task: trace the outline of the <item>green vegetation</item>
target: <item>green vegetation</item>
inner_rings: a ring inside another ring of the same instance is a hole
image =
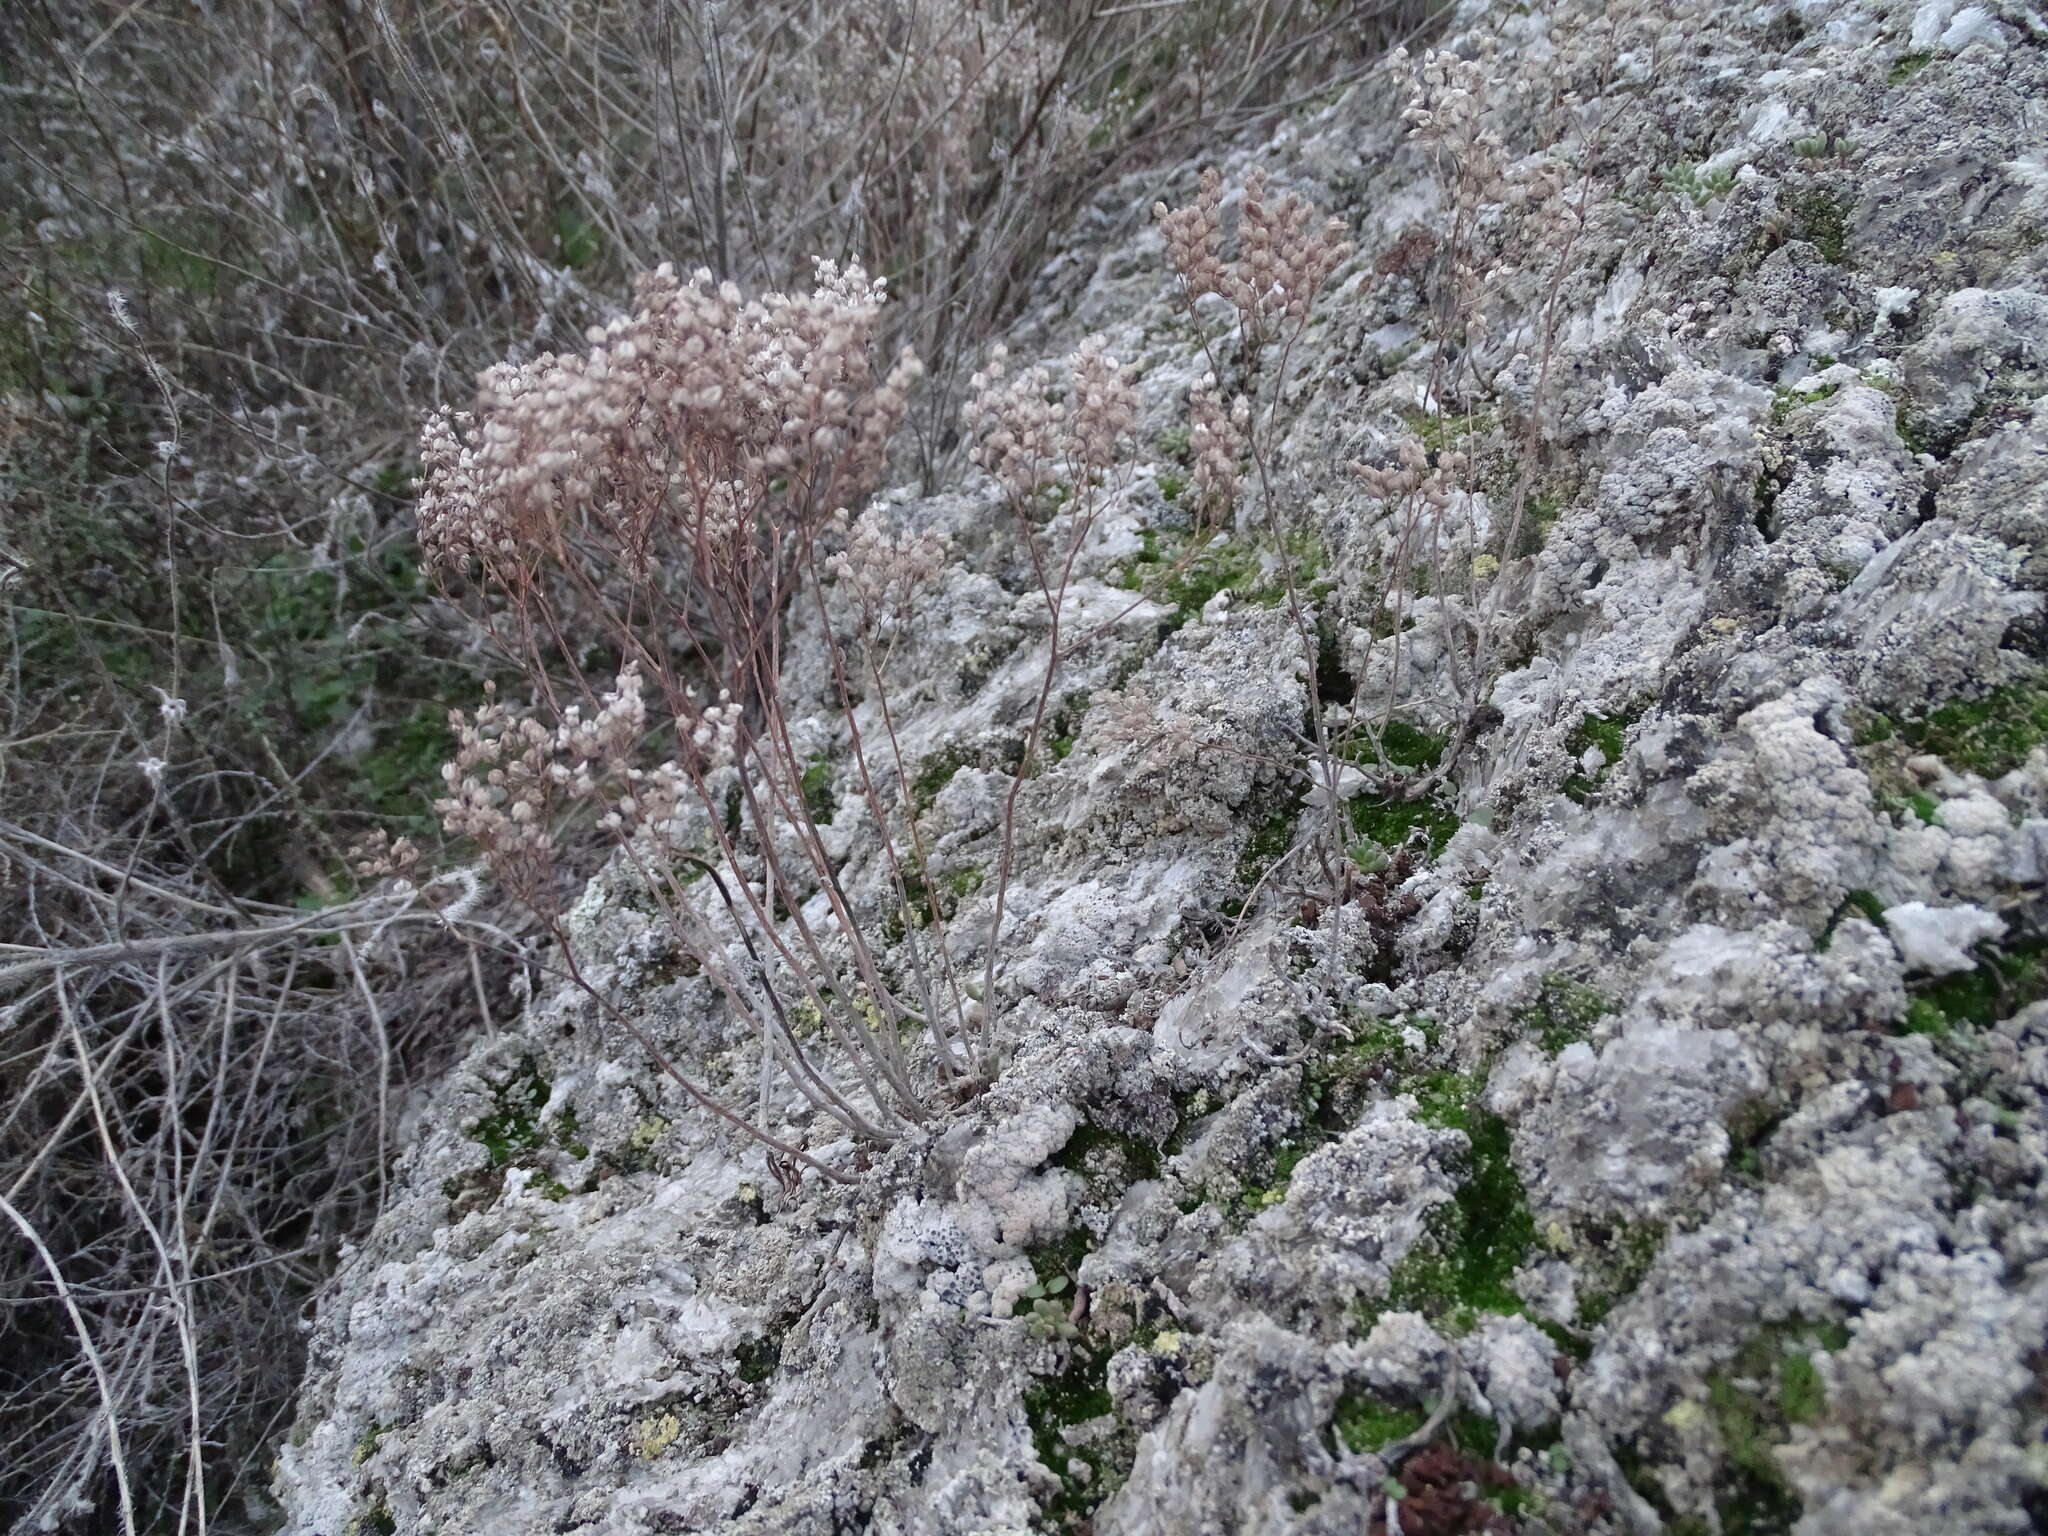
[[[1333,1422],[1334,1427],[1346,1446],[1355,1454],[1371,1454],[1420,1430],[1428,1417],[1421,1409],[1390,1406],[1376,1397],[1351,1393],[1340,1400]]]
[[[912,782],[912,804],[919,813],[929,808],[938,795],[961,768],[977,763],[980,754],[971,748],[955,746],[934,753],[921,763]]]
[[[604,255],[605,245],[602,229],[579,208],[565,206],[557,210],[554,220],[556,254],[562,265],[572,270],[581,271],[597,265]]]
[[[1797,1353],[1786,1356],[1780,1367],[1779,1406],[1788,1423],[1810,1425],[1820,1422],[1826,1407],[1825,1389],[1818,1370],[1809,1354]]]
[[[1683,196],[1697,208],[1716,198],[1727,195],[1736,185],[1735,171],[1727,169],[1706,170],[1697,164],[1675,164],[1661,172],[1661,182],[1666,191],[1675,196]]]
[[[1590,1040],[1597,1021],[1616,1012],[1613,1002],[1595,988],[1556,971],[1543,976],[1537,1001],[1516,1013],[1514,1019],[1525,1035],[1533,1037],[1552,1056],[1572,1043]]]
[[[1075,1226],[1058,1236],[1026,1250],[1041,1287],[1050,1287],[1057,1281],[1069,1283],[1091,1250],[1091,1236],[1085,1227]]]
[[[1978,945],[1979,964],[1972,970],[1917,982],[1909,988],[1909,1007],[1901,1028],[1906,1033],[1946,1036],[1964,1027],[1987,1029],[2048,995],[2048,940],[2029,936],[1997,945]]]
[[[1799,222],[1804,238],[1813,244],[1830,264],[1841,264],[1845,253],[1848,226],[1855,207],[1854,198],[1817,187],[1789,201],[1789,210]]]
[[[1269,609],[1285,602],[1287,574],[1279,557],[1261,540],[1212,536],[1191,554],[1186,538],[1141,529],[1141,551],[1122,573],[1121,584],[1125,590],[1145,593],[1173,610],[1161,624],[1162,639],[1197,618],[1210,600],[1227,591],[1235,601]],[[1286,553],[1296,582],[1304,593],[1314,592],[1326,557],[1314,533],[1305,531],[1289,538]]]
[[[1059,1480],[1060,1493],[1041,1506],[1049,1530],[1084,1530],[1092,1513],[1123,1482],[1135,1447],[1128,1429],[1114,1419],[1114,1405],[1107,1388],[1108,1351],[1069,1345],[1069,1362],[1059,1374],[1036,1383],[1024,1393],[1024,1411],[1039,1462]]]
[[[1841,923],[1854,915],[1882,929],[1884,904],[1872,891],[1858,889],[1849,891],[1840,906],[1831,917],[1816,942],[1816,949],[1823,953],[1828,950]]]
[[[1807,405],[1826,400],[1838,393],[1840,386],[1835,384],[1825,384],[1811,391],[1801,391],[1787,387],[1774,389],[1769,421],[1774,428],[1783,426],[1793,412]]]
[[[1259,820],[1240,853],[1236,869],[1238,893],[1221,903],[1225,914],[1234,918],[1243,912],[1244,899],[1272,867],[1292,846],[1304,803],[1304,792],[1298,787],[1277,797],[1270,810]]]
[[[1526,559],[1540,552],[1564,510],[1564,498],[1554,493],[1540,493],[1530,495],[1526,504],[1515,550],[1516,557]]]
[[[1593,1226],[1574,1233],[1570,1254],[1582,1280],[1578,1292],[1577,1322],[1587,1330],[1598,1326],[1613,1309],[1636,1291],[1663,1244],[1667,1229],[1662,1222],[1644,1221],[1611,1227]]]
[[[140,231],[138,239],[138,268],[144,284],[168,290],[187,300],[211,298],[218,291],[223,270],[217,261],[196,246],[218,242],[220,231],[217,225],[193,223],[175,228],[168,234],[148,229]]]
[[[1773,1446],[1785,1438],[1791,1425],[1817,1423],[1825,1416],[1825,1392],[1812,1356],[1845,1347],[1848,1335],[1839,1325],[1790,1324],[1763,1329],[1724,1369],[1708,1375],[1706,1410],[1721,1440],[1726,1461],[1715,1504],[1726,1536],[1789,1532],[1802,1512],[1802,1504],[1777,1465]]]
[[[1084,1121],[1049,1163],[1077,1174],[1108,1192],[1117,1192],[1140,1180],[1158,1177],[1161,1151],[1138,1137],[1112,1131]]]
[[[1729,1149],[1725,1164],[1730,1174],[1753,1182],[1763,1179],[1763,1149],[1787,1117],[1788,1111],[1782,1103],[1769,1097],[1750,1100],[1739,1106],[1728,1120]]]
[[[1902,86],[1914,79],[1932,61],[1933,55],[1927,51],[1914,51],[1903,55],[1894,62],[1888,74],[1888,83],[1895,88]]]
[[[2048,677],[2038,671],[2028,679],[1989,691],[1977,699],[1954,699],[1922,717],[1899,723],[1897,736],[1914,751],[1936,754],[1953,769],[1995,779],[2022,765],[2034,750],[2048,744]]]
[[[536,1119],[552,1091],[548,1080],[542,1076],[536,1058],[528,1055],[508,1078],[491,1085],[497,1111],[478,1119],[469,1137],[486,1148],[492,1169],[503,1169],[516,1158],[542,1146],[546,1138]]]
[[[666,1118],[658,1115],[648,1115],[635,1123],[622,1150],[606,1153],[607,1161],[620,1171],[629,1173],[650,1171],[655,1165],[654,1150],[672,1123]]]
[[[1440,853],[1461,822],[1439,793],[1407,799],[1397,791],[1384,794],[1358,793],[1347,803],[1352,832],[1360,841],[1352,853],[1362,868],[1378,867],[1391,852],[1415,839],[1434,857]],[[1436,769],[1447,746],[1446,739],[1405,722],[1393,720],[1382,729],[1377,750],[1363,733],[1338,748],[1348,761],[1368,767],[1395,768],[1412,777]]]
[[[776,1332],[742,1344],[737,1351],[737,1373],[742,1381],[751,1384],[758,1384],[768,1379],[780,1366],[782,1357],[783,1333]]]
[[[9,504],[14,534],[38,556],[8,604],[22,674],[67,685],[40,702],[48,728],[88,707],[98,720],[131,720],[145,737],[154,736],[160,687],[177,691],[190,706],[183,730],[169,743],[173,792],[190,783],[191,814],[249,813],[246,820],[208,847],[213,874],[242,894],[290,904],[314,884],[324,892],[352,885],[341,853],[370,826],[427,841],[437,826],[429,808],[449,746],[448,701],[476,695],[476,669],[406,621],[422,595],[418,551],[403,525],[410,466],[390,462],[371,475],[358,529],[317,552],[278,539],[212,543],[195,531],[167,528],[141,487],[132,506],[87,493],[87,481],[147,453],[138,438],[154,425],[133,402],[98,393],[83,399],[74,442],[32,434],[0,465],[0,501]]]
[[[381,1441],[388,1432],[389,1427],[373,1419],[365,1428],[352,1453],[351,1460],[354,1465],[361,1466],[374,1456]]]
[[[1673,1536],[1789,1536],[1805,1511],[1778,1462],[1774,1448],[1786,1440],[1792,1426],[1823,1423],[1828,1411],[1823,1376],[1815,1360],[1845,1348],[1850,1336],[1839,1323],[1796,1320],[1767,1326],[1751,1337],[1731,1361],[1706,1376],[1703,1398],[1681,1402],[1664,1417],[1672,1428],[1710,1426],[1723,1456],[1712,1490],[1712,1515],[1677,1512],[1648,1465],[1661,1448],[1663,1429],[1648,1431],[1636,1446],[1619,1445],[1614,1450],[1629,1482],[1661,1515]]]
[[[1270,1173],[1265,1184],[1247,1186],[1238,1197],[1240,1212],[1248,1215],[1284,1203],[1295,1171],[1302,1161],[1322,1143],[1323,1138],[1313,1132],[1283,1143],[1273,1150]]]
[[[1442,1082],[1425,1098],[1418,1094],[1420,1119],[1465,1133],[1469,1146],[1456,1171],[1460,1180],[1453,1200],[1432,1212],[1425,1234],[1390,1276],[1385,1309],[1417,1311],[1451,1333],[1470,1331],[1484,1314],[1517,1314],[1526,1309],[1510,1282],[1536,1238],[1535,1226],[1511,1158],[1507,1125],[1484,1109],[1479,1096],[1484,1080],[1475,1077]]]
[[[1304,1079],[1303,1123],[1311,1135],[1336,1133],[1355,1120],[1361,1102],[1370,1093],[1411,1094],[1421,1123],[1462,1134],[1467,1146],[1452,1162],[1457,1192],[1430,1214],[1424,1235],[1394,1270],[1384,1302],[1367,1307],[1359,1320],[1366,1330],[1385,1310],[1414,1310],[1451,1332],[1469,1331],[1484,1314],[1520,1314],[1526,1310],[1510,1281],[1536,1239],[1535,1224],[1512,1160],[1508,1128],[1483,1103],[1485,1068],[1464,1074],[1431,1064],[1436,1025],[1425,1018],[1375,1021],[1346,1047],[1315,1063]],[[1422,1034],[1420,1049],[1411,1044],[1411,1030]]]
[[[910,929],[924,929],[931,921],[934,905],[941,921],[950,921],[962,901],[979,889],[984,877],[980,865],[968,865],[943,877],[933,886],[915,870],[907,868],[902,873],[904,902],[901,907],[883,919],[883,935],[891,944],[900,941]]]
[[[1421,1430],[1430,1415],[1422,1409],[1395,1405],[1369,1394],[1347,1394],[1339,1403],[1331,1425],[1353,1454],[1372,1454]],[[1500,1441],[1500,1426],[1494,1418],[1469,1411],[1459,1411],[1446,1416],[1443,1433],[1454,1446],[1475,1457],[1490,1458]],[[1555,1432],[1531,1437],[1512,1434],[1508,1445],[1546,1449],[1557,1443]],[[1499,1498],[1504,1494],[1511,1499],[1521,1490],[1503,1490],[1488,1496],[1486,1501],[1500,1507]]]
[[[503,1172],[510,1167],[538,1167],[543,1153],[555,1148],[580,1161],[590,1156],[590,1148],[578,1139],[580,1125],[573,1109],[562,1110],[544,1122],[540,1117],[551,1094],[551,1085],[541,1072],[537,1058],[528,1055],[507,1077],[490,1085],[495,1111],[478,1118],[468,1136],[486,1149],[488,1168],[480,1173],[451,1179],[444,1185],[443,1194],[452,1201],[473,1198],[476,1191],[491,1196],[503,1187]],[[563,1200],[571,1191],[550,1173],[533,1180],[533,1189],[549,1199]]]
[[[1498,423],[1498,414],[1492,409],[1464,412],[1426,411],[1418,407],[1404,411],[1404,419],[1423,446],[1433,454],[1455,447],[1469,439],[1486,436]]]
[[[1824,131],[1813,135],[1794,139],[1791,145],[1796,156],[1808,159],[1829,159],[1844,161],[1853,156],[1856,146],[1851,140]]]
[[[1565,747],[1575,766],[1562,786],[1564,794],[1576,803],[1584,804],[1590,799],[1623,755],[1627,730],[1641,717],[1647,705],[1640,703],[1614,716],[1587,713],[1567,738]],[[1602,766],[1589,772],[1577,765],[1588,750],[1597,747],[1605,760]]]
[[[1082,722],[1090,705],[1091,695],[1088,690],[1077,690],[1060,701],[1047,720],[1044,735],[1045,743],[1055,761],[1064,761],[1073,751]]]
[[[833,783],[833,771],[829,760],[821,758],[811,761],[802,774],[800,786],[806,811],[815,824],[822,826],[831,824],[836,808],[836,796]]]
[[[1093,1243],[1087,1228],[1076,1226],[1057,1238],[1028,1250],[1036,1279],[1023,1298],[1031,1304],[1023,1317],[1032,1334],[1053,1351],[1059,1369],[1025,1390],[1024,1407],[1038,1459],[1060,1482],[1060,1493],[1043,1508],[1051,1530],[1084,1529],[1087,1518],[1126,1475],[1135,1443],[1131,1431],[1114,1418],[1114,1406],[1107,1389],[1107,1369],[1114,1347],[1069,1321],[1071,1286]],[[1092,1186],[1107,1189],[1157,1167],[1157,1153],[1141,1141],[1083,1123],[1051,1162],[1088,1177]]]
[[[1434,769],[1440,764],[1447,742],[1446,738],[1423,730],[1406,722],[1395,720],[1386,725],[1381,736],[1379,759],[1386,763],[1416,772]]]
[[[1853,738],[1863,767],[1870,776],[1877,805],[1895,818],[1911,815],[1926,825],[1940,825],[1939,803],[1905,767],[1907,759],[1920,753],[1939,757],[1950,769],[1994,780],[2014,770],[2048,742],[2048,675],[2038,668],[2020,680],[1972,698],[1953,699],[1922,715],[1900,719],[1874,712],[1857,719]]]

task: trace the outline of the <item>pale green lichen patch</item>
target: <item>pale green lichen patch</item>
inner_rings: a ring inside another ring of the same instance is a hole
[[[659,1456],[680,1438],[683,1426],[679,1417],[673,1411],[651,1414],[636,1423],[633,1433],[633,1451],[640,1459],[651,1461]]]

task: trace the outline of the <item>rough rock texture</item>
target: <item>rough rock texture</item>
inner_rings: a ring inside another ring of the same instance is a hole
[[[1004,1070],[954,1117],[870,1160],[857,1185],[779,1188],[753,1146],[687,1105],[571,992],[541,995],[512,1031],[478,1043],[425,1108],[391,1207],[319,1311],[309,1384],[277,1477],[292,1532],[1344,1532],[2023,1532],[2048,1522],[2048,752],[2048,156],[2048,20],[2021,1],[1806,0],[1790,5],[1672,7],[1606,28],[1572,7],[1466,7],[1446,41],[1498,77],[1491,105],[1512,156],[1555,149],[1601,196],[1553,299],[1540,261],[1490,295],[1491,387],[1459,402],[1479,486],[1533,482],[1525,549],[1494,588],[1510,619],[1479,698],[1454,661],[1477,591],[1418,594],[1402,632],[1379,622],[1390,535],[1343,462],[1384,459],[1428,389],[1431,288],[1398,254],[1444,215],[1445,191],[1400,122],[1403,86],[1383,74],[1221,161],[1232,182],[1257,165],[1348,219],[1358,242],[1289,364],[1273,495],[1322,546],[1322,667],[1305,658],[1252,514],[1226,544],[1236,577],[1177,612],[1121,588],[1149,529],[1174,527],[1172,429],[1205,363],[1171,297],[1145,183],[1106,197],[1046,274],[1012,349],[1054,357],[1093,329],[1146,370],[1139,464],[1084,555],[1074,617],[1104,630],[1060,680],[1069,750],[1027,783],[1003,940]],[[1045,607],[1001,535],[995,490],[975,478],[937,498],[885,497],[891,516],[951,533],[956,561],[900,643],[898,709],[910,760],[933,767],[924,828],[940,871],[984,872],[1045,646]],[[1345,891],[1319,888],[1297,776],[1310,687],[1330,709],[1468,739],[1411,854]],[[754,1059],[618,883],[601,877],[578,909],[578,947],[665,1048],[744,1088]],[[787,681],[833,746],[822,652],[798,622]],[[829,829],[855,891],[881,887],[851,799]],[[1443,538],[1509,514],[1485,491],[1455,499]],[[989,894],[964,877],[957,927],[986,934]],[[1556,306],[1539,419],[1531,327]],[[855,1150],[818,1129],[816,1153],[851,1167]]]

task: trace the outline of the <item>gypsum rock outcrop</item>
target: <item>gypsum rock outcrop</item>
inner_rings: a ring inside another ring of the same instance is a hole
[[[1027,785],[1009,931],[1012,1053],[999,1080],[946,1125],[877,1159],[855,1188],[778,1189],[752,1146],[692,1110],[570,994],[543,994],[510,1032],[477,1043],[424,1107],[390,1207],[322,1304],[298,1423],[280,1453],[276,1493],[300,1536],[369,1532],[1328,1532],[1437,1530],[2023,1532],[2048,1511],[2041,1340],[2048,1331],[2048,1003],[2041,1000],[2048,843],[2048,402],[2042,399],[2048,28],[2027,6],[1880,1],[1606,12],[1620,43],[1576,7],[1465,8],[1446,42],[1500,77],[1490,107],[1513,153],[1559,150],[1602,194],[1557,302],[1528,555],[1507,570],[1514,639],[1476,704],[1439,662],[1458,631],[1458,593],[1415,599],[1406,635],[1384,633],[1385,519],[1340,467],[1406,435],[1430,373],[1431,274],[1391,255],[1443,218],[1445,192],[1399,119],[1403,88],[1381,75],[1219,161],[1232,185],[1257,165],[1348,219],[1358,244],[1293,361],[1277,459],[1288,517],[1327,551],[1320,614],[1351,701],[1441,735],[1477,725],[1427,829],[1440,846],[1369,919],[1273,883],[1229,942],[1246,852],[1284,834],[1310,672],[1281,610],[1226,592],[1186,613],[1139,605],[1063,679],[1073,749]],[[918,612],[900,710],[914,759],[936,765],[927,825],[942,871],[986,869],[1045,621],[990,548],[996,493],[972,479],[938,497],[891,496],[892,516],[953,533],[958,563]],[[1041,279],[1012,350],[1054,356],[1094,329],[1144,367],[1147,445],[1176,424],[1205,365],[1173,303],[1142,177],[1103,198]],[[739,1082],[754,1059],[611,876],[581,902],[577,944],[665,1048]],[[1513,481],[1539,379],[1526,350],[1549,280],[1537,267],[1490,294],[1491,393],[1463,415],[1480,487]],[[1082,601],[1114,616],[1145,529],[1171,526],[1172,453],[1154,447],[1084,557]],[[798,626],[786,684],[830,722],[821,649]],[[1170,729],[1148,746],[1089,705],[1110,692],[1147,701]],[[854,889],[881,896],[852,804],[830,826]],[[1454,502],[1449,538],[1498,513],[1483,494]],[[1228,548],[1259,588],[1255,521]],[[958,923],[987,918],[964,877]]]

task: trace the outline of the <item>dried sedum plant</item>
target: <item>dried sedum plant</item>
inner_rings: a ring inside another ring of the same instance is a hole
[[[706,589],[788,579],[823,519],[872,488],[920,367],[906,350],[885,375],[872,363],[873,332],[884,301],[882,282],[821,260],[812,294],[772,294],[750,303],[703,271],[684,281],[664,266],[639,283],[634,312],[590,332],[590,352],[492,368],[483,378],[475,413],[437,413],[422,432],[421,544],[431,563],[448,572],[472,563],[509,588],[546,560],[568,561],[584,591],[599,592],[615,577],[658,583],[675,576]],[[651,568],[656,552],[679,538],[689,559],[666,575]],[[619,559],[617,570],[599,569],[592,555]]]
[[[1560,295],[1603,206],[1588,170],[1563,160],[1557,151],[1518,159],[1492,124],[1499,87],[1482,62],[1433,51],[1414,64],[1398,49],[1389,64],[1410,80],[1404,120],[1441,186],[1446,209],[1427,236],[1414,230],[1383,264],[1431,282],[1428,364],[1418,403],[1423,430],[1438,446],[1411,435],[1394,442],[1389,462],[1349,466],[1369,495],[1382,503],[1379,560],[1389,659],[1380,692],[1388,708],[1413,682],[1410,630],[1422,630],[1445,723],[1455,726],[1477,717],[1527,576],[1521,548],[1544,462],[1550,376],[1561,320]],[[1478,446],[1497,416],[1512,433],[1509,470],[1483,475]],[[1578,152],[1588,167],[1597,159],[1605,123],[1595,118],[1582,125]],[[1455,728],[1435,777],[1451,772],[1467,737]]]
[[[1062,659],[1100,635],[1100,629],[1069,638],[1064,626],[1066,602],[1077,561],[1100,514],[1117,489],[1111,481],[1137,417],[1139,401],[1132,373],[1109,352],[1106,338],[1097,334],[1085,338],[1070,361],[1069,395],[1062,403],[1048,400],[1052,375],[1041,365],[1010,378],[1005,348],[994,347],[988,364],[971,379],[972,392],[961,414],[971,461],[988,472],[1003,489],[1048,611],[1047,659],[1027,733],[1023,757],[1005,799],[994,905],[994,932],[999,936],[1014,854],[1018,798],[1044,730]],[[993,997],[997,951],[992,943],[984,961],[983,995]],[[1052,516],[1044,493],[1059,483],[1074,493]]]
[[[432,416],[422,434],[421,540],[435,575],[524,667],[535,697],[527,710],[490,698],[472,715],[455,715],[459,743],[438,808],[446,831],[475,844],[490,872],[537,914],[560,947],[565,971],[694,1098],[759,1135],[785,1174],[795,1161],[832,1171],[772,1131],[767,1073],[752,1117],[729,1108],[663,1054],[579,967],[560,910],[558,829],[581,814],[620,850],[672,933],[808,1104],[865,1140],[885,1141],[932,1110],[901,1037],[920,1029],[942,1080],[970,1076],[969,996],[924,964],[907,996],[886,976],[806,810],[805,767],[778,699],[784,615],[800,586],[815,592],[827,558],[855,579],[867,621],[877,627],[938,553],[923,541],[894,542],[867,524],[832,558],[820,542],[874,486],[920,367],[906,351],[885,371],[874,354],[884,286],[857,267],[819,261],[813,290],[745,300],[734,285],[660,269],[639,284],[634,312],[590,333],[590,351],[495,368],[483,377],[475,412]],[[814,1066],[791,1018],[799,1006],[820,1020],[841,1049],[836,1075]],[[585,665],[589,635],[619,661],[608,675]],[[899,890],[914,882],[896,863]]]
[[[1228,263],[1222,257],[1222,179],[1212,168],[1203,171],[1195,203],[1174,210],[1159,202],[1153,209],[1168,246],[1168,259],[1181,281],[1183,297],[1189,303],[1211,293],[1222,295],[1237,311],[1248,342],[1255,347],[1289,324],[1299,329],[1324,283],[1352,252],[1341,220],[1323,217],[1315,206],[1291,190],[1269,199],[1263,172],[1254,172],[1244,187],[1238,215],[1238,258]]]
[[[1208,364],[1208,372],[1190,395],[1190,445],[1195,457],[1195,487],[1204,509],[1228,509],[1243,483],[1240,455],[1248,455],[1307,675],[1313,675],[1320,655],[1315,620],[1294,559],[1275,484],[1276,417],[1293,351],[1327,282],[1354,252],[1341,220],[1328,217],[1294,190],[1271,196],[1261,171],[1249,177],[1238,202],[1236,258],[1225,258],[1223,233],[1224,187],[1219,173],[1205,169],[1194,202],[1177,209],[1160,202],[1154,206],[1185,312]],[[1323,842],[1336,851],[1345,845],[1340,812],[1347,776],[1316,689],[1308,689],[1312,791],[1324,808]],[[1221,296],[1234,312],[1235,372],[1244,384],[1225,404],[1216,380],[1230,372],[1197,302],[1211,294]]]
[[[1233,506],[1243,479],[1242,460],[1246,452],[1251,400],[1240,392],[1226,405],[1219,392],[1214,373],[1208,373],[1190,394],[1189,442],[1193,460],[1193,487],[1198,508],[1205,512],[1222,512]]]
[[[890,707],[884,661],[918,593],[939,579],[949,552],[942,538],[855,508],[875,486],[919,366],[906,352],[884,371],[874,356],[884,288],[857,267],[820,262],[813,291],[746,300],[730,285],[659,270],[641,284],[634,313],[592,333],[590,351],[491,370],[473,412],[435,415],[424,428],[421,539],[437,578],[525,668],[534,702],[521,708],[491,696],[473,713],[459,713],[440,816],[558,942],[561,969],[692,1098],[760,1139],[779,1175],[848,1176],[787,1130],[795,1105],[866,1144],[887,1144],[983,1080],[995,1041],[996,970],[1017,803],[1064,655],[1061,615],[1073,567],[1136,415],[1135,387],[1099,336],[1080,346],[1055,403],[1045,368],[1009,377],[1000,354],[980,376],[965,415],[975,457],[1002,483],[1047,602],[1051,628],[1035,718],[1007,805],[993,919],[976,982],[934,889]],[[666,1055],[578,960],[561,903],[565,826],[595,826],[651,903],[673,943],[759,1042],[762,1069],[755,1103],[736,1108]],[[878,839],[894,897],[886,913],[867,909],[846,890],[811,805],[806,752],[779,693],[786,614],[793,602],[811,602],[826,644],[868,834]],[[606,673],[586,665],[587,634],[618,662]],[[365,868],[402,874],[396,851],[376,849]],[[868,738],[857,704],[879,703]],[[1044,495],[1057,483],[1075,488],[1063,503]]]

